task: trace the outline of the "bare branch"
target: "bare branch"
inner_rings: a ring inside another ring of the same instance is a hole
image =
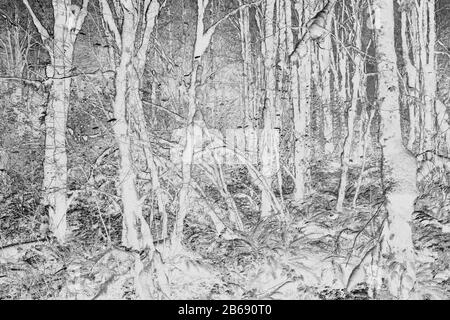
[[[28,2],[28,0],[22,0],[24,4],[29,12],[32,18],[33,22],[37,29],[41,37],[45,47],[47,48],[45,49],[49,49],[47,45],[44,44],[50,39],[50,36],[48,32],[42,24],[35,14],[33,10],[30,6]]]
[[[244,8],[254,6],[259,4],[264,0],[258,0],[258,1],[251,3],[244,4],[235,9],[228,13],[217,21],[211,26],[210,26],[206,32],[207,33],[208,33],[210,29],[215,29],[217,26],[218,25],[231,16],[237,13]]]
[[[115,70],[110,70],[102,71],[98,68],[96,71],[89,73],[83,73],[70,75],[62,77],[52,77],[48,78],[44,81],[27,79],[25,78],[10,76],[0,76],[0,80],[20,81],[38,88],[42,86],[43,85],[47,85],[50,81],[55,80],[71,79],[74,78],[82,76],[92,76],[96,75],[115,74]]]
[[[137,54],[138,61],[145,63],[145,59],[144,59],[148,49],[148,45],[150,41],[150,36],[153,31],[156,22],[156,18],[159,12],[160,7],[158,1],[159,0],[153,0],[148,4],[147,2],[147,7],[143,9],[146,13],[145,22],[145,30],[142,38],[142,42]]]
[[[147,101],[143,100],[142,102],[145,104],[150,105],[171,115],[174,116],[175,119],[182,122],[185,122],[186,120],[184,117],[173,111],[172,111],[161,105],[157,104]]]
[[[221,18],[212,25],[204,32],[202,31],[203,27],[203,15],[206,7],[203,2],[200,7],[201,0],[199,0],[199,6],[197,34],[197,40],[195,44],[194,57],[197,58],[203,55],[206,49],[209,45],[213,34],[214,34],[216,27],[231,16],[237,13],[244,8],[251,6],[256,5],[262,2],[261,0],[255,2],[242,5],[235,9],[230,12]]]
[[[82,8],[77,18],[75,28],[77,34],[80,30],[85,19],[87,15],[87,9],[89,2],[89,0],[83,0],[83,3]]]
[[[0,76],[0,80],[5,80],[18,81],[23,82],[29,85],[31,85],[37,88],[41,87],[44,83],[44,81],[34,80],[27,79],[18,77],[10,76]]]
[[[103,18],[111,32],[114,34],[114,39],[115,37],[116,44],[120,51],[122,48],[122,39],[115,21],[110,7],[107,1],[108,0],[100,0],[100,4],[102,8],[102,12]]]

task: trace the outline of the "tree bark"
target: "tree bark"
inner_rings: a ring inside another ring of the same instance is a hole
[[[82,8],[72,4],[70,0],[53,0],[54,17],[53,34],[52,38],[38,19],[27,0],[23,0],[41,37],[44,47],[50,55],[51,64],[46,69],[46,75],[51,84],[49,98],[45,120],[46,133],[45,140],[45,151],[43,189],[43,204],[48,208],[49,222],[49,229],[60,243],[65,242],[67,234],[67,224],[66,215],[68,203],[67,198],[67,171],[66,128],[69,104],[74,44],[86,16],[89,0],[84,0]]]
[[[422,0],[416,9],[418,12],[418,31],[420,50],[420,57],[422,69],[422,99],[423,105],[421,114],[423,123],[422,122],[421,146],[420,151],[432,150],[435,146],[434,138],[437,132],[435,124],[436,114],[434,106],[436,99],[436,90],[437,86],[436,81],[435,50],[436,33],[435,28],[435,0]]]
[[[307,184],[309,172],[309,144],[310,122],[311,94],[311,56],[310,41],[306,41],[297,52],[298,52],[299,59],[293,63],[292,69],[293,75],[292,87],[293,93],[294,124],[295,140],[294,146],[295,180],[295,200],[300,203],[305,199],[307,192]],[[299,18],[299,26],[304,25],[310,18],[310,14],[311,3],[305,1],[305,3],[296,2],[295,9]],[[298,38],[304,33],[304,30],[300,30]]]
[[[182,158],[182,186],[179,195],[179,206],[174,228],[171,238],[172,249],[176,251],[180,249],[182,245],[182,241],[184,225],[184,221],[190,209],[190,195],[192,191],[191,184],[191,175],[195,141],[194,128],[194,117],[197,110],[197,97],[198,89],[202,75],[198,73],[202,71],[201,58],[209,45],[213,34],[215,30],[215,24],[205,31],[204,20],[205,11],[208,4],[209,0],[197,0],[197,6],[198,10],[196,32],[190,82],[188,93],[188,125],[186,129],[186,141],[183,149]]]
[[[265,4],[264,31],[265,29],[264,48],[264,61],[265,83],[265,97],[263,107],[263,114],[262,129],[259,141],[259,154],[261,166],[261,172],[262,178],[269,182],[269,186],[279,165],[275,159],[276,157],[274,147],[276,143],[274,133],[274,129],[276,125],[276,72],[276,66],[277,42],[276,31],[274,27],[275,15],[275,10],[276,0],[267,0]],[[263,188],[261,198],[261,217],[266,218],[270,216],[272,208],[269,191]]]
[[[164,210],[164,203],[160,196],[158,171],[149,140],[148,130],[139,91],[150,37],[154,27],[156,17],[159,11],[159,4],[157,0],[147,0],[142,3],[138,1],[130,0],[118,2],[114,2],[117,18],[121,20],[122,27],[120,32],[107,1],[101,0],[104,21],[108,27],[108,33],[113,38],[119,50],[119,63],[116,67],[115,90],[115,98],[113,106],[115,121],[113,128],[120,155],[119,180],[123,209],[123,216],[122,245],[137,250],[142,250],[146,248],[153,250],[153,238],[148,224],[143,215],[143,205],[146,195],[140,196],[137,187],[137,175],[134,158],[142,164],[144,162],[150,172],[152,180],[152,191],[156,194],[159,209]],[[145,16],[137,14],[144,11]],[[138,150],[143,150],[143,154]]]
[[[417,104],[419,100],[419,94],[420,90],[419,85],[420,83],[419,74],[415,65],[415,60],[412,61],[410,57],[410,46],[408,40],[409,37],[411,42],[416,38],[413,34],[413,30],[408,30],[407,21],[407,13],[404,9],[401,13],[401,28],[402,50],[402,56],[406,75],[405,92],[407,96],[404,103],[408,106],[409,116],[408,149],[412,151],[416,140],[416,134],[419,127],[417,109]],[[409,27],[411,27],[411,18]],[[414,54],[411,56],[414,58]]]
[[[388,286],[391,293],[400,298],[407,298],[414,286],[416,276],[415,269],[414,249],[412,241],[411,227],[412,213],[414,209],[414,203],[418,193],[416,185],[416,161],[414,156],[403,146],[400,121],[399,104],[399,95],[397,69],[397,62],[394,38],[394,9],[392,1],[374,0],[376,19],[381,23],[375,31],[376,37],[376,48],[377,68],[379,76],[378,81],[378,94],[380,121],[380,142],[382,149],[382,169],[386,200],[385,205],[387,212],[387,220],[383,232],[382,254],[388,260],[383,264],[385,268],[385,275],[388,280]]]
[[[325,27],[328,31],[317,50],[318,65],[320,78],[320,91],[317,93],[321,96],[322,110],[322,121],[323,123],[322,130],[324,141],[324,150],[325,154],[330,154],[334,151],[333,140],[333,120],[331,106],[331,85],[330,81],[331,67],[331,60],[330,55],[332,54],[331,37],[331,23],[334,15],[330,13]],[[324,5],[328,2],[324,0]]]
[[[346,134],[341,155],[341,174],[336,209],[338,212],[342,212],[345,198],[345,194],[347,186],[348,172],[352,146],[354,138],[354,125],[356,117],[358,101],[360,91],[361,75],[364,69],[363,63],[364,63],[361,53],[357,52],[354,57],[354,72],[352,76],[352,97],[350,106],[347,113],[347,119]],[[354,29],[355,37],[355,47],[360,51],[362,47],[361,32],[361,28],[357,13],[355,11],[355,25]],[[356,7],[356,3],[352,2],[352,7]]]

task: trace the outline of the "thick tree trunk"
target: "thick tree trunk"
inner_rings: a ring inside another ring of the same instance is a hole
[[[70,93],[70,80],[54,80],[50,92],[50,96],[45,119],[46,132],[45,143],[44,178],[43,182],[44,198],[44,203],[48,206],[49,222],[49,229],[55,236],[59,242],[64,242],[67,230],[66,214],[67,208],[67,157],[65,141],[67,114],[69,101],[68,96]]]
[[[66,219],[67,203],[67,154],[65,141],[67,117],[68,113],[71,79],[70,80],[73,59],[74,43],[83,23],[87,13],[88,0],[84,0],[82,8],[72,4],[70,0],[53,0],[54,18],[53,39],[38,19],[27,0],[23,0],[41,37],[44,46],[50,55],[51,65],[47,66],[46,73],[47,78],[51,80],[51,86],[45,121],[46,129],[43,192],[43,204],[47,206],[49,217],[49,228],[58,241],[63,243],[67,235],[67,223]]]
[[[388,257],[385,266],[389,289],[392,294],[401,298],[407,298],[415,283],[414,247],[412,242],[411,227],[411,217],[414,210],[414,203],[417,196],[416,177],[416,161],[414,156],[407,151],[402,142],[399,107],[399,95],[397,71],[397,62],[394,38],[394,10],[392,1],[374,0],[376,18],[380,23],[376,33],[376,49],[377,67],[379,75],[378,88],[378,94],[380,121],[380,140],[383,156],[383,180],[385,189],[387,217],[387,222],[383,231],[383,243],[382,247],[384,256]]]
[[[116,140],[119,147],[120,162],[119,171],[119,180],[120,190],[123,208],[123,219],[122,242],[124,246],[138,250],[153,246],[152,238],[149,227],[142,214],[142,205],[136,188],[137,176],[133,165],[131,145],[133,144],[131,139],[132,135],[127,118],[127,101],[126,97],[127,89],[127,66],[131,61],[131,56],[129,53],[131,49],[131,43],[127,42],[126,36],[122,38],[123,42],[121,60],[119,65],[116,69],[116,76],[115,83],[116,93],[113,107],[114,111],[114,116],[117,120],[114,124],[113,129]],[[128,23],[125,17],[124,26],[124,31],[129,30],[126,28]]]
[[[137,187],[137,174],[134,159],[150,171],[153,186],[152,191],[156,193],[159,209],[164,211],[164,203],[160,197],[159,182],[157,168],[149,140],[146,121],[139,92],[150,35],[151,35],[159,9],[159,4],[157,0],[147,0],[142,3],[130,0],[120,2],[114,1],[117,16],[121,19],[122,26],[120,33],[107,1],[102,0],[103,19],[108,27],[108,34],[120,49],[119,56],[120,63],[116,68],[114,111],[115,122],[113,128],[120,155],[119,180],[123,209],[123,219],[122,242],[124,246],[138,250],[148,248],[153,249],[153,238],[148,224],[143,215],[143,202],[147,196],[140,196]],[[146,14],[139,17],[139,12]],[[138,23],[141,19],[145,23]]]

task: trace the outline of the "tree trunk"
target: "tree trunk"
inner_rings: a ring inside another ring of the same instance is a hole
[[[262,129],[259,141],[259,153],[261,168],[261,175],[271,186],[271,182],[279,166],[277,155],[278,147],[277,149],[278,140],[274,131],[277,122],[276,91],[276,68],[277,40],[275,34],[274,22],[275,18],[275,0],[267,0],[265,6],[265,13],[264,24],[265,28],[264,49],[265,94],[265,98],[263,106],[263,114]],[[271,215],[271,208],[272,208],[270,191],[262,187],[261,204],[261,217],[266,218]]]
[[[194,128],[194,119],[197,109],[197,99],[198,89],[201,79],[201,69],[202,71],[201,60],[202,56],[206,50],[210,43],[215,26],[205,31],[203,20],[206,8],[208,4],[208,0],[197,0],[198,11],[195,42],[190,82],[188,93],[188,125],[186,129],[186,141],[183,149],[182,158],[182,186],[179,195],[179,206],[174,228],[171,238],[172,249],[176,251],[181,248],[181,244],[183,235],[184,221],[190,208],[190,195],[192,191],[191,184],[191,175],[195,141]]]
[[[242,73],[242,96],[244,112],[244,122],[243,124],[244,128],[252,128],[253,126],[254,116],[252,108],[253,98],[251,87],[252,75],[252,65],[251,42],[249,7],[246,7],[242,9],[241,8],[239,20],[241,41],[241,55],[243,60]],[[242,6],[244,1],[240,0],[239,5]]]
[[[383,231],[383,241],[382,250],[388,260],[383,264],[386,268],[386,275],[388,279],[388,286],[391,293],[399,298],[407,298],[414,285],[416,276],[415,271],[414,249],[412,241],[411,228],[412,213],[414,209],[414,203],[417,196],[416,177],[416,161],[414,156],[407,151],[402,142],[399,107],[399,95],[397,69],[397,62],[394,39],[394,10],[392,1],[374,0],[376,18],[380,23],[376,31],[376,47],[377,69],[379,74],[378,85],[378,94],[380,121],[380,143],[382,148],[383,164],[382,168],[386,200],[387,222]]]
[[[325,154],[330,154],[334,151],[333,140],[333,120],[331,106],[331,89],[330,84],[331,62],[330,55],[332,54],[331,37],[331,25],[333,14],[329,14],[325,29],[330,31],[326,35],[318,48],[317,54],[319,66],[320,82],[320,91],[318,92],[321,98],[323,118],[322,119],[323,125],[322,129],[324,140],[324,150]],[[324,1],[324,5],[328,2]]]
[[[409,116],[408,149],[412,151],[416,140],[416,134],[419,127],[417,109],[417,104],[419,100],[419,94],[420,90],[419,85],[420,83],[419,74],[416,67],[410,58],[410,47],[408,44],[408,34],[411,34],[410,41],[414,41],[415,37],[412,30],[407,30],[407,12],[403,10],[401,13],[401,27],[402,49],[402,56],[405,67],[406,79],[405,88],[407,97],[405,99],[406,105],[408,106]],[[411,28],[411,19],[409,25]]]
[[[347,125],[346,127],[347,131],[341,155],[341,173],[336,210],[342,213],[347,183],[349,166],[350,162],[351,150],[354,138],[354,127],[360,90],[361,78],[361,74],[363,71],[364,60],[359,52],[357,52],[354,57],[354,72],[352,78],[352,98],[350,106],[347,113]],[[355,46],[360,52],[362,47],[361,36],[361,26],[360,26],[357,13],[355,11],[355,25],[354,29],[355,35]],[[352,6],[356,6],[355,2]]]
[[[153,238],[148,224],[143,215],[143,205],[146,195],[140,197],[137,187],[137,174],[134,162],[134,158],[149,169],[152,178],[153,190],[157,195],[159,209],[164,211],[164,203],[159,197],[159,180],[157,172],[157,168],[150,145],[146,121],[139,92],[140,84],[145,64],[145,59],[150,38],[159,9],[158,0],[147,0],[142,3],[130,0],[119,2],[114,2],[117,16],[121,19],[122,27],[120,33],[107,1],[102,0],[103,19],[108,27],[108,35],[114,38],[115,43],[120,49],[119,55],[120,61],[116,69],[115,87],[116,91],[113,109],[116,120],[113,126],[113,130],[119,149],[120,160],[119,173],[119,180],[123,209],[123,219],[122,244],[127,247],[138,250],[148,248],[153,249]],[[139,16],[137,12],[144,12],[145,16]],[[140,24],[139,20],[146,21]],[[143,154],[138,150],[143,150]]]
[[[422,127],[421,152],[434,149],[435,143],[433,140],[437,132],[435,124],[436,114],[434,107],[436,96],[436,79],[435,56],[435,43],[436,39],[435,22],[435,0],[422,0],[416,9],[418,12],[418,32],[420,48],[420,61],[422,68],[422,99],[423,105],[421,114],[422,116]]]
[[[53,39],[34,13],[27,0],[23,0],[41,37],[44,46],[50,55],[51,63],[46,69],[46,76],[51,82],[51,86],[45,121],[46,130],[43,190],[43,204],[47,206],[49,217],[49,229],[61,244],[65,241],[67,234],[67,222],[66,218],[67,206],[67,154],[65,141],[66,137],[66,126],[69,106],[69,102],[74,44],[87,13],[88,0],[83,0],[83,8],[71,4],[71,0],[53,0],[54,18]]]
[[[293,75],[292,87],[293,93],[294,122],[295,142],[294,146],[295,180],[295,193],[294,197],[297,202],[302,202],[305,198],[307,191],[307,183],[309,171],[309,148],[310,118],[311,96],[311,63],[310,42],[306,41],[297,52],[298,52],[299,59],[293,63],[292,69]],[[299,19],[299,26],[303,25],[310,19],[310,5],[302,6],[298,1],[295,6]],[[299,30],[299,38],[306,30]],[[297,100],[298,95],[298,104]]]

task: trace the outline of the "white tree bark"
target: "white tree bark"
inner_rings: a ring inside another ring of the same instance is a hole
[[[307,184],[309,172],[309,140],[308,136],[310,131],[311,84],[311,56],[310,41],[307,41],[299,48],[298,53],[299,59],[293,63],[292,69],[293,75],[292,87],[293,95],[294,121],[295,142],[294,146],[295,180],[295,198],[297,202],[303,202],[307,193]],[[310,18],[310,14],[311,2],[305,2],[304,7],[300,2],[296,2],[295,9],[299,18],[299,25],[305,24]],[[304,33],[304,30],[299,30],[300,36]]]
[[[416,1],[416,9],[418,12],[418,31],[420,50],[420,61],[422,68],[422,95],[423,105],[421,114],[422,118],[421,151],[432,150],[435,146],[434,138],[437,132],[435,124],[436,114],[434,107],[436,99],[436,76],[435,53],[436,32],[435,19],[435,0],[423,0],[418,4]]]
[[[216,26],[214,25],[205,31],[203,19],[204,19],[205,11],[208,4],[209,0],[198,0],[197,3],[198,10],[195,42],[190,83],[188,93],[188,124],[186,132],[186,140],[182,156],[182,186],[179,195],[179,206],[174,228],[171,239],[173,251],[176,251],[181,248],[182,242],[184,222],[190,208],[190,195],[192,191],[191,184],[191,175],[193,158],[195,141],[194,128],[194,118],[197,108],[197,89],[199,85],[198,80],[202,76],[197,74],[201,69],[200,61],[210,42]]]
[[[191,175],[195,141],[195,135],[194,131],[195,125],[195,118],[197,111],[197,101],[201,83],[202,75],[202,69],[201,60],[206,50],[209,46],[213,35],[217,26],[223,21],[233,14],[238,12],[244,7],[239,7],[238,9],[231,11],[211,25],[209,28],[205,29],[204,22],[205,12],[210,0],[197,0],[197,4],[198,12],[197,16],[196,35],[195,39],[191,74],[190,79],[190,83],[188,91],[188,124],[186,132],[186,141],[183,149],[182,158],[182,186],[179,195],[179,206],[174,228],[171,238],[172,249],[174,253],[181,248],[182,244],[184,221],[190,209],[190,195],[192,191],[191,182]]]
[[[419,127],[417,109],[417,104],[419,100],[419,94],[420,90],[419,85],[420,83],[419,74],[415,65],[410,57],[410,48],[408,40],[408,36],[409,34],[412,42],[415,37],[413,28],[408,29],[407,22],[407,13],[404,9],[401,13],[401,27],[402,49],[402,56],[405,67],[406,79],[406,92],[408,96],[405,101],[408,106],[409,118],[408,149],[412,151],[416,140],[416,132]],[[413,53],[413,60],[415,55]]]
[[[320,84],[320,90],[318,93],[321,98],[323,117],[323,126],[322,130],[324,139],[324,148],[325,154],[330,154],[334,151],[333,140],[333,120],[331,106],[331,85],[330,81],[331,67],[331,59],[330,55],[332,54],[331,37],[331,25],[333,17],[333,14],[329,14],[326,26],[327,33],[317,50],[317,55],[319,64]],[[323,0],[323,6],[328,2]]]
[[[254,128],[254,109],[253,111],[254,101],[253,92],[251,82],[253,81],[252,70],[251,36],[250,29],[250,16],[248,7],[245,7],[240,10],[239,20],[241,43],[241,54],[243,62],[242,71],[243,72],[242,79],[242,96],[244,112],[244,128]],[[240,0],[238,5],[243,6],[243,1]]]
[[[117,18],[122,23],[120,32],[107,1],[101,0],[103,18],[108,28],[108,32],[113,35],[114,40],[118,48],[119,63],[116,68],[115,88],[116,92],[113,106],[115,121],[113,128],[120,155],[119,180],[123,210],[122,245],[137,250],[148,248],[154,250],[153,238],[148,224],[143,215],[143,205],[146,195],[140,196],[137,187],[137,176],[136,167],[133,160],[135,154],[138,161],[143,157],[136,149],[143,149],[145,162],[151,174],[153,189],[157,196],[159,209],[164,211],[164,203],[160,197],[158,172],[149,141],[148,130],[144,116],[141,98],[139,94],[140,82],[144,68],[149,39],[155,24],[156,17],[159,11],[159,4],[157,0],[147,0],[142,3],[134,0],[114,2]],[[138,13],[144,12],[145,16]],[[139,147],[135,146],[136,141]],[[142,20],[142,25],[138,22]]]
[[[66,218],[67,204],[67,156],[65,140],[71,81],[71,73],[73,58],[74,44],[87,14],[87,7],[90,0],[84,0],[82,9],[76,5],[72,5],[71,0],[53,0],[54,19],[53,32],[53,37],[50,37],[49,33],[38,19],[27,0],[23,0],[41,37],[44,47],[50,55],[51,63],[46,69],[46,75],[50,82],[51,86],[45,121],[46,130],[43,190],[43,203],[48,207],[49,221],[49,228],[59,242],[63,243],[67,235],[67,223]]]
[[[261,176],[270,183],[279,167],[279,163],[275,160],[276,155],[274,154],[275,150],[274,145],[278,142],[274,135],[274,129],[276,126],[276,116],[277,112],[276,103],[276,70],[277,40],[274,24],[275,19],[275,0],[267,0],[265,4],[265,13],[264,24],[265,28],[264,49],[265,91],[265,98],[263,108],[263,126],[259,142],[259,148],[261,168]],[[261,198],[261,217],[265,218],[271,215],[272,208],[269,191],[263,188]]]
[[[352,97],[350,106],[347,113],[347,123],[346,130],[347,130],[341,155],[341,174],[336,209],[338,212],[342,212],[345,198],[345,193],[347,186],[348,172],[352,146],[354,138],[354,125],[356,117],[357,107],[360,90],[361,78],[361,74],[364,69],[364,61],[361,55],[362,42],[361,37],[361,26],[356,12],[354,10],[355,18],[354,32],[355,34],[355,46],[358,50],[354,57],[354,72],[352,76]],[[356,2],[352,2],[352,7],[356,7]]]
[[[383,238],[382,251],[387,260],[383,264],[390,292],[400,298],[407,298],[414,286],[416,276],[415,269],[415,262],[411,231],[411,217],[414,210],[414,203],[417,196],[416,177],[416,158],[407,151],[402,142],[399,107],[399,94],[397,70],[397,62],[394,38],[394,14],[393,1],[375,0],[374,3],[376,18],[380,23],[376,31],[376,49],[377,67],[379,75],[378,84],[378,94],[380,121],[380,140],[383,156],[383,178],[386,200],[387,222],[383,231]]]

